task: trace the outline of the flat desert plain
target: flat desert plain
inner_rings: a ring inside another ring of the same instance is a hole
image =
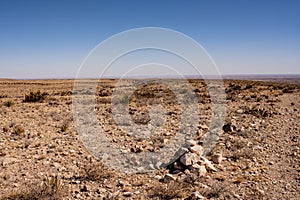
[[[204,80],[188,80],[197,98],[197,108],[199,108],[200,118],[196,125],[197,130],[193,140],[189,140],[184,154],[168,166],[161,168],[154,166],[152,172],[127,174],[121,171],[109,167],[96,156],[92,156],[83,142],[76,128],[73,117],[72,97],[74,80],[6,80],[0,81],[0,199],[143,199],[300,199],[300,128],[299,124],[300,114],[300,85],[296,83],[286,83],[273,81],[227,80],[223,81],[226,94],[226,115],[223,124],[219,127],[218,138],[212,151],[203,153],[203,143],[211,126],[212,105],[209,93]],[[166,117],[161,129],[147,138],[137,138],[123,131],[122,127],[115,121],[112,112],[111,98],[117,80],[100,80],[96,94],[95,108],[99,123],[108,139],[124,152],[139,154],[143,152],[158,152],[165,147],[180,129],[181,115],[182,111],[174,93],[161,84],[150,84],[139,88],[130,96],[120,96],[120,104],[128,104],[130,117],[135,124],[146,127],[151,123],[151,105],[159,105],[165,112]],[[178,86],[179,94],[187,91]],[[158,125],[162,121],[156,120]]]

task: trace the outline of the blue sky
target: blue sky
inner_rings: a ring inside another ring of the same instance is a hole
[[[300,74],[300,1],[256,0],[201,0],[177,1],[166,0],[160,1],[156,0],[130,1],[78,1],[74,0],[32,1],[0,0],[0,78],[55,78],[74,77],[81,63],[93,48],[101,42],[111,36],[125,30],[141,27],[162,27],[176,30],[193,38],[205,48],[218,66],[221,74]]]

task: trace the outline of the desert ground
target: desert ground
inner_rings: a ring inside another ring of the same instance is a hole
[[[210,126],[211,106],[210,96],[203,80],[188,80],[196,95],[201,120],[197,123],[197,133],[193,139],[188,141],[187,151],[177,160],[162,168],[155,168],[149,173],[138,173],[128,174],[110,167],[89,152],[77,131],[73,118],[72,96],[74,80],[8,80],[1,79],[0,84],[0,199],[150,199],[300,199],[300,102],[299,98],[300,86],[298,82],[289,82],[238,80],[224,80],[226,96],[226,117],[220,129],[219,138],[211,152],[203,153],[202,143]],[[125,134],[113,118],[111,100],[116,80],[100,80],[96,95],[96,109],[99,123],[109,140],[124,151],[138,154],[142,152],[159,152],[179,130],[181,112],[175,95],[167,88],[158,84],[148,85],[140,88],[130,97],[120,97],[120,103],[129,103],[129,113],[135,123],[141,125],[148,125],[151,121],[149,114],[149,105],[160,104],[166,111],[167,118],[162,129],[149,138],[137,139],[129,134]]]

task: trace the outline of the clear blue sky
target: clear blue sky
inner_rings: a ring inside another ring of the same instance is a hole
[[[48,1],[44,0],[32,1],[0,0],[0,78],[53,78],[74,77],[82,61],[95,46],[105,39],[115,34],[132,28],[153,26],[173,29],[181,32],[195,39],[209,52],[223,74],[300,74],[300,1],[270,0],[202,0],[176,1],[172,0],[104,1],[96,1],[56,0]]]

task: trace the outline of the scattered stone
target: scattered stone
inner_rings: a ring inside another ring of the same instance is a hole
[[[184,155],[180,157],[180,161],[183,165],[188,166],[195,164],[199,161],[199,156],[196,155],[198,154],[192,153],[188,153],[184,154]]]
[[[195,191],[195,193],[194,191],[192,195],[193,199],[199,200],[202,199],[205,199],[205,197],[200,194],[199,191]]]
[[[189,169],[185,169],[184,172],[184,174],[188,175],[191,174],[190,170]]]
[[[241,114],[245,113],[244,112],[242,109],[238,109],[236,112],[236,113]]]
[[[258,187],[254,188],[262,195],[264,196],[265,194],[264,190],[258,188]]]
[[[166,183],[170,182],[171,181],[175,181],[176,180],[176,176],[175,178],[174,176],[170,174],[166,174],[163,179],[163,182]]]
[[[125,192],[124,191],[123,196],[128,197],[129,197],[133,194],[130,192]]]
[[[50,165],[51,166],[52,166],[57,169],[57,170],[61,168],[61,165],[59,163],[55,162]]]
[[[201,161],[199,161],[203,164],[201,165],[204,165],[208,171],[215,171],[216,173],[217,170],[210,161],[206,158],[202,156],[200,157]]]
[[[222,154],[221,153],[217,153],[212,156],[212,161],[217,164],[220,164],[222,162],[223,158]]]
[[[186,140],[186,144],[189,146],[196,146],[197,144],[198,143],[194,140],[190,139],[191,140]]]
[[[193,164],[195,165],[192,165],[192,168],[197,171],[199,176],[204,176],[207,172],[206,167],[202,165],[197,164]]]
[[[189,148],[191,152],[196,154],[200,156],[201,155],[203,155],[203,147],[199,145],[194,145],[196,146],[193,146]]]
[[[86,185],[84,185],[81,189],[80,187],[80,192],[88,192],[89,191]]]
[[[159,175],[155,175],[154,178],[160,180],[163,178],[163,177]]]

